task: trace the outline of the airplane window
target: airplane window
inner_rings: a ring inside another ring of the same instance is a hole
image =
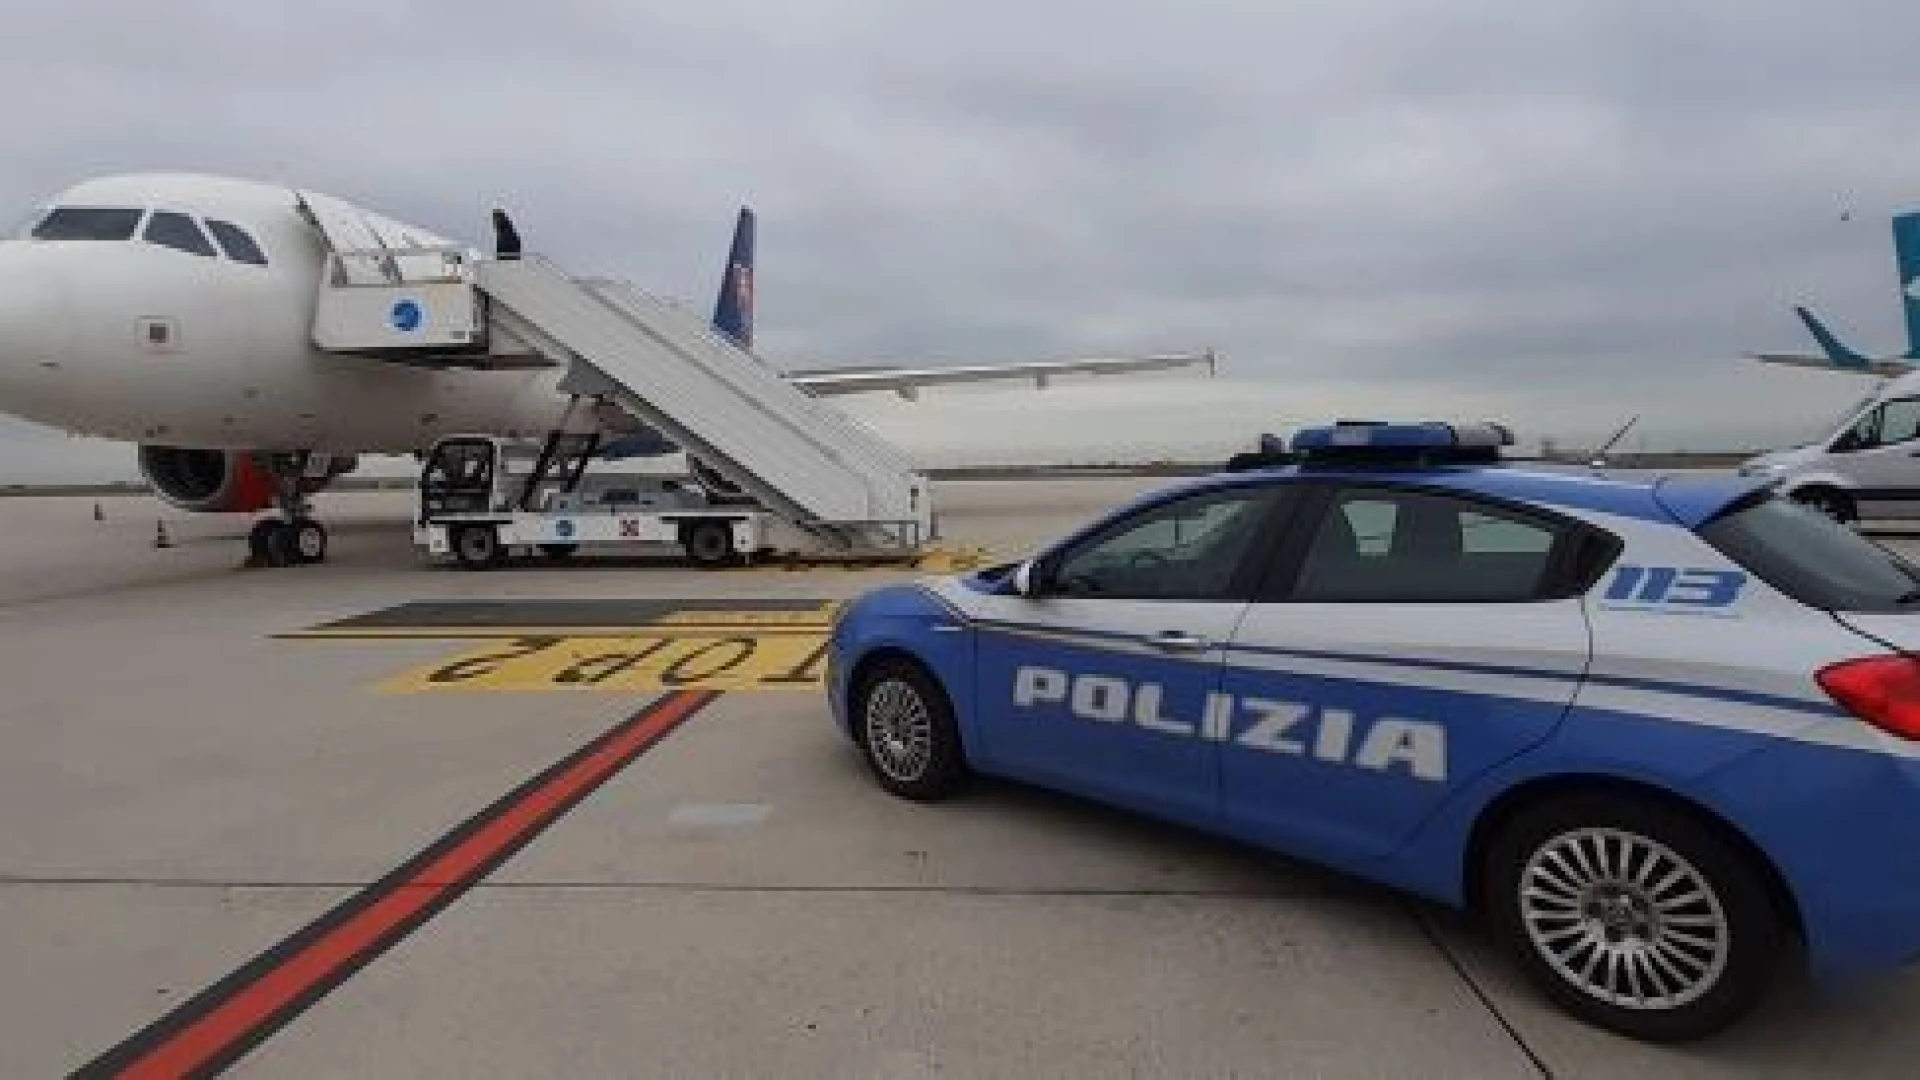
[[[143,213],[141,209],[121,208],[64,207],[51,210],[34,228],[31,235],[34,239],[50,241],[82,240],[123,241],[131,239]]]
[[[213,257],[216,253],[212,245],[192,219],[183,214],[164,211],[155,211],[147,223],[143,236],[148,242],[204,257]]]
[[[206,223],[215,240],[230,259],[237,262],[266,267],[268,261],[264,253],[251,236],[241,227],[225,221],[208,219]]]

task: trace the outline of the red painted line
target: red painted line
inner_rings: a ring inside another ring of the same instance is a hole
[[[666,734],[718,696],[714,691],[681,691],[659,700],[633,724],[504,807],[495,807],[497,815],[407,877],[382,883],[384,893],[343,921],[298,948],[111,1075],[132,1078],[167,1078],[203,1074],[233,1060],[235,1047],[248,1047],[291,1017],[288,1012],[311,1003],[310,996],[392,944],[455,892],[463,890]]]

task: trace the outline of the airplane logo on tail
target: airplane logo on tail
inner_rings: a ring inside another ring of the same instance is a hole
[[[753,344],[755,216],[750,208],[743,207],[739,213],[712,318],[713,327],[743,349],[751,349]]]
[[[734,288],[734,302],[741,312],[752,313],[754,306],[754,291],[753,270],[750,264],[736,262],[731,265]],[[1917,278],[1909,289],[1920,289],[1920,278]]]

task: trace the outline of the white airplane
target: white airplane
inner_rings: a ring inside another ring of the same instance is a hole
[[[418,454],[443,435],[473,433],[538,438],[561,424],[569,402],[556,388],[565,368],[478,369],[324,351],[313,343],[316,294],[330,253],[317,215],[350,210],[389,248],[473,251],[446,238],[310,191],[252,181],[193,174],[135,174],[87,180],[47,200],[12,239],[0,241],[0,410],[73,433],[135,442],[141,471],[159,496],[180,509],[210,512],[280,512],[255,524],[248,544],[255,560],[272,564],[319,561],[325,555],[326,530],[310,516],[307,498],[368,453]],[[922,386],[989,379],[1033,379],[1076,373],[1108,374],[1214,363],[1208,352],[1135,358],[1068,360],[950,368],[873,365],[790,374],[787,379],[815,396],[884,390],[911,396]],[[742,209],[715,311],[715,328],[751,347],[753,215]],[[673,452],[663,437],[627,423],[609,445],[621,455]]]

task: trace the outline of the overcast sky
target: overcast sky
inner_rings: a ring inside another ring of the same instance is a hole
[[[707,302],[736,205],[760,210],[760,351],[790,367],[882,358],[977,361],[1212,346],[1222,354],[1222,379],[931,398],[911,413],[884,399],[853,406],[883,428],[908,426],[956,448],[1006,445],[1010,413],[1064,445],[1211,446],[1315,415],[1491,414],[1575,442],[1641,412],[1647,445],[1702,448],[1764,443],[1804,433],[1866,388],[1851,377],[1768,369],[1738,358],[1745,349],[1808,347],[1788,305],[1808,300],[1863,349],[1904,349],[1887,216],[1920,205],[1919,5],[1889,0],[1812,5],[1774,0],[1246,0],[1124,5],[1058,0],[931,5],[878,0],[312,4],[15,0],[0,93],[10,104],[0,203],[21,213],[54,189],[98,172],[163,168],[224,172],[313,186],[479,243],[494,199],[512,206],[529,246],[577,270]],[[127,466],[132,454],[0,420],[0,481]]]

